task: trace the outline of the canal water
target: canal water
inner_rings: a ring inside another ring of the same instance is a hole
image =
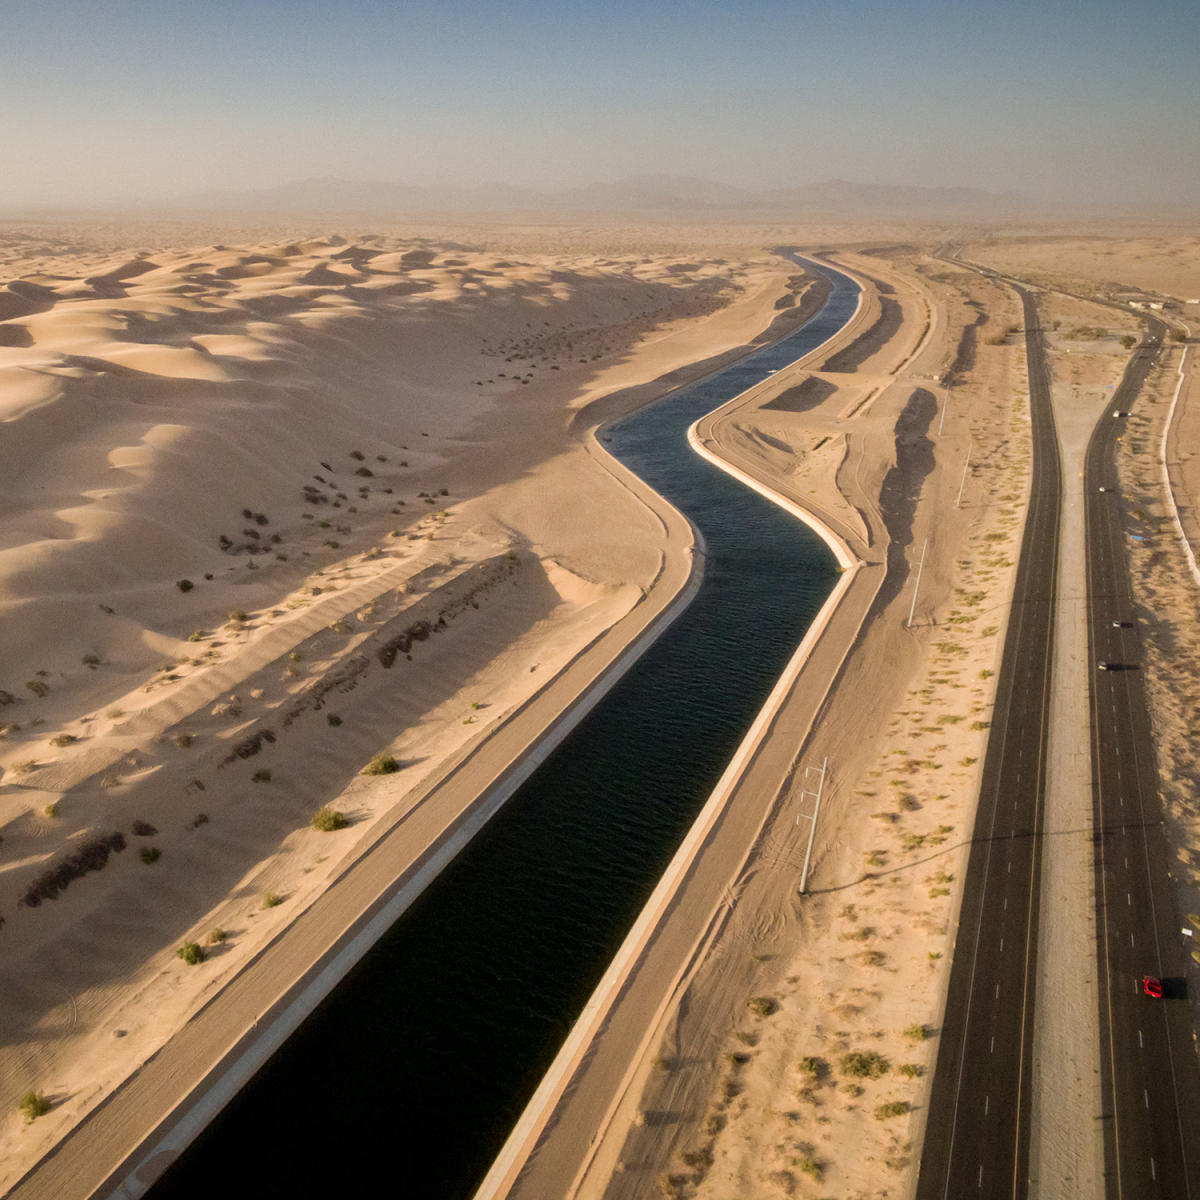
[[[214,1196],[313,1198],[374,1193],[412,1200],[452,1200],[472,1194],[837,578],[834,556],[805,525],[692,452],[685,431],[696,419],[821,343],[848,320],[857,303],[858,287],[845,276],[804,263],[828,277],[834,286],[824,309],[797,331],[612,427],[607,448],[690,518],[705,538],[707,560],[703,584],[692,603],[150,1192],[152,1200]]]

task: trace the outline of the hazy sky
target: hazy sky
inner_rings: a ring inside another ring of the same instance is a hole
[[[0,65],[5,111],[0,128],[0,203],[77,203],[126,196],[160,199],[202,189],[255,187],[315,176],[462,184],[500,181],[550,189],[650,172],[694,175],[753,187],[797,184],[838,177],[861,181],[1013,189],[1041,198],[1200,205],[1200,54],[1196,0],[1011,0],[694,0],[557,0],[0,0]]]

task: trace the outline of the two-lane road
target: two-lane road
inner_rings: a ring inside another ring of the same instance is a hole
[[[917,1190],[918,1200],[954,1200],[966,1196],[1024,1196],[1027,1187],[1034,1001],[1043,796],[1046,769],[1061,497],[1061,466],[1050,400],[1049,380],[1035,305],[1027,292],[1018,289],[1024,306],[1033,440],[1033,476],[1029,509],[1017,571],[1009,630],[1006,638],[959,923]]]
[[[1140,668],[1142,658],[1127,560],[1127,531],[1113,462],[1116,444],[1128,424],[1124,417],[1102,417],[1090,444],[1085,471],[1088,566],[1089,644],[1096,669],[1092,689],[1092,737],[1102,1081],[1105,1104],[1105,1155],[1109,1197],[1200,1198],[1200,1146],[1195,1130],[1200,1111],[1200,1080],[1190,1007],[1182,998],[1187,961],[1170,881],[1170,860],[1163,830],[1153,743]],[[1132,359],[1112,402],[1111,413],[1129,412],[1160,351],[1164,328],[1158,322]],[[1153,999],[1143,992],[1144,975],[1168,980],[1165,999]]]

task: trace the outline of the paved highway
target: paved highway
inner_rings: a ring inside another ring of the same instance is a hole
[[[983,776],[918,1181],[917,1200],[1026,1194],[1028,1175],[1030,1095],[1042,803],[1046,765],[1061,494],[1061,471],[1046,364],[1036,310],[1028,293],[1018,288],[1024,308],[1033,436],[1033,481]]]
[[[1096,671],[1092,688],[1093,770],[1102,1083],[1105,1102],[1105,1162],[1109,1197],[1200,1197],[1200,1142],[1194,1128],[1200,1109],[1200,1084],[1190,1007],[1183,998],[1187,955],[1171,889],[1169,853],[1163,833],[1154,751],[1140,670],[1141,653],[1130,587],[1122,506],[1114,465],[1114,446],[1128,424],[1124,418],[1102,417],[1089,446],[1085,472],[1089,629],[1092,659],[1127,669]],[[1130,411],[1145,378],[1160,353],[1165,327],[1158,321],[1133,357],[1113,398],[1112,412]],[[1166,997],[1160,1001],[1144,995],[1141,979],[1147,975],[1165,979]]]

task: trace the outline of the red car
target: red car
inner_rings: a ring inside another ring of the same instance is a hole
[[[1143,988],[1144,994],[1153,998],[1162,998],[1163,993],[1161,980],[1155,977],[1145,976],[1143,979]]]

